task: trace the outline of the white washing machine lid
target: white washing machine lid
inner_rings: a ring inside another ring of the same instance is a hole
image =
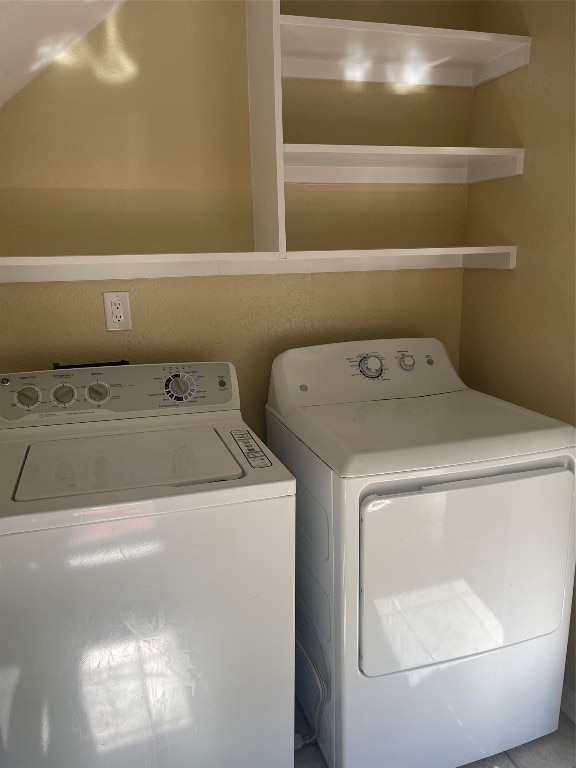
[[[185,429],[171,429],[147,432],[111,434],[96,436],[37,441],[30,445],[14,497],[16,501],[31,501],[60,498],[109,491],[116,491],[161,486],[183,487],[208,482],[236,479],[242,477],[242,469],[213,428],[205,426]]]
[[[481,461],[574,447],[576,430],[569,425],[472,390],[464,390],[451,393],[414,397],[302,407],[282,416],[269,408],[287,427],[342,477],[358,477]]]

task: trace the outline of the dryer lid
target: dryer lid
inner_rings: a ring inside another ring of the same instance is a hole
[[[135,489],[156,486],[185,486],[241,478],[242,469],[212,427],[192,427],[123,434],[111,434],[42,441],[31,443],[15,493],[15,501],[29,501],[58,498],[107,491]]]
[[[446,394],[304,407],[296,409],[282,418],[287,427],[342,477],[366,476],[482,461],[572,447],[575,443],[575,430],[571,426],[473,390],[465,390]]]

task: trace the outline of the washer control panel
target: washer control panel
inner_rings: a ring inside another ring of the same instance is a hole
[[[174,411],[196,412],[235,409],[239,409],[239,397],[236,376],[233,365],[225,363],[184,363],[63,369],[58,370],[0,374],[0,426],[23,426],[39,422],[65,423],[158,414]]]

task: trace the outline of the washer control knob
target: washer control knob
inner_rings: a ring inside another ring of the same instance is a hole
[[[30,409],[36,406],[41,400],[41,393],[35,386],[24,386],[17,391],[16,396],[16,401],[22,408]]]
[[[378,357],[374,356],[365,356],[359,360],[359,369],[362,374],[363,375],[368,378],[377,378],[381,375],[383,368],[382,360]]]
[[[185,402],[190,400],[194,395],[196,391],[196,382],[189,374],[183,373],[174,373],[167,378],[164,383],[165,394],[172,400],[176,402]]]
[[[399,361],[400,367],[405,370],[412,370],[415,366],[415,360],[413,355],[401,355]]]
[[[60,384],[52,391],[52,399],[54,403],[62,407],[66,407],[76,399],[76,393],[75,388],[68,384]]]
[[[88,385],[86,392],[88,400],[96,404],[100,404],[106,401],[110,395],[110,387],[104,382],[97,381]]]
[[[190,387],[188,382],[185,377],[172,378],[169,386],[172,393],[177,396],[184,396],[188,394]]]

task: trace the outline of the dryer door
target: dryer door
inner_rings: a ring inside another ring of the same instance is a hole
[[[367,497],[361,507],[360,571],[360,667],[367,676],[379,676],[485,652],[555,631],[562,618],[571,537],[574,477],[570,471],[562,468],[519,472],[474,480],[439,484],[403,494]]]

